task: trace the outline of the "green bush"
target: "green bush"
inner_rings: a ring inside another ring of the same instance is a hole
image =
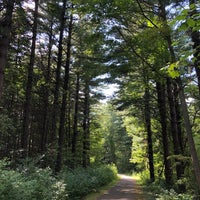
[[[192,200],[194,199],[193,192],[187,190],[187,193],[181,194],[180,194],[175,191],[176,187],[173,188],[175,189],[169,189],[166,184],[164,178],[162,177],[157,178],[153,183],[149,181],[149,173],[146,171],[144,171],[144,172],[140,174],[141,182],[140,182],[144,187],[144,188],[149,195],[152,199],[161,200]],[[179,181],[179,183],[177,184],[184,183]],[[186,180],[181,180],[184,181]]]
[[[164,189],[160,192],[159,196],[158,194],[156,200],[192,200],[194,197],[192,195],[186,194],[180,194],[176,193],[173,189],[169,190],[164,190]]]
[[[51,170],[47,168],[48,169],[39,169],[35,168],[37,169],[32,173],[30,173],[27,177],[27,181],[32,181],[32,188],[31,199],[53,200],[62,200],[66,199],[66,194],[65,185],[62,180],[61,182],[54,177],[53,176]]]
[[[69,197],[70,200],[74,200],[79,199],[84,196],[99,189],[100,187],[105,185],[113,181],[113,180],[117,178],[117,170],[115,166],[100,166],[102,167],[94,168],[82,169],[82,168],[71,171],[69,170],[62,173],[62,177],[63,175],[65,177],[66,189],[68,193]]]
[[[1,161],[0,166],[0,199],[3,200],[39,200],[37,199],[44,200],[65,200],[67,195],[66,192],[65,185],[63,181],[59,181],[54,177],[53,176],[50,169],[41,169],[35,168],[30,171],[28,169],[24,172],[21,172],[16,170],[12,170],[7,167],[6,168],[6,163],[5,161]]]
[[[88,194],[97,190],[102,186],[107,184],[114,180],[117,176],[117,170],[115,166],[104,166],[96,168],[81,169],[71,170],[66,170],[61,173],[58,177],[53,176],[52,172],[49,168],[43,169],[37,168],[34,163],[22,165],[22,166],[15,170],[9,169],[9,164],[5,161],[0,161],[0,199],[3,200],[76,200],[80,200],[84,196]]]
[[[95,173],[98,181],[98,185],[101,186],[105,185],[109,183],[116,178],[117,172],[117,170],[115,166],[113,165],[109,165],[111,166],[103,166],[99,168],[96,169]]]

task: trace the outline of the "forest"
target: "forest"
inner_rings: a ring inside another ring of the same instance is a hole
[[[159,199],[199,199],[200,191],[200,45],[200,0],[47,0],[0,0],[0,199],[4,200],[33,199],[49,200],[80,199],[85,195],[112,181],[117,176],[117,172],[124,173],[139,173],[144,184],[152,186],[156,190],[160,187],[165,188],[161,191],[166,196]],[[108,89],[113,93],[108,98],[105,93]],[[80,179],[88,183],[87,188]],[[175,194],[181,198],[175,198]]]

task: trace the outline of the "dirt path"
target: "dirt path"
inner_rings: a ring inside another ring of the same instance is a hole
[[[120,176],[120,181],[106,193],[104,194],[96,200],[145,200],[144,194],[142,192],[142,188],[141,190],[140,186],[136,185],[136,181],[130,177],[129,176],[121,175]]]

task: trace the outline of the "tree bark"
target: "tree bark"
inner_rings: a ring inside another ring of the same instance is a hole
[[[185,95],[181,77],[179,76],[180,77],[176,78],[176,82],[179,90],[179,97],[181,104],[181,109],[184,121],[186,131],[188,139],[188,143],[190,150],[190,152],[194,169],[194,173],[197,181],[199,193],[200,191],[200,166],[199,162],[195,145],[193,137],[191,125],[189,117]],[[172,45],[172,41],[170,31],[166,36],[165,34],[165,38],[167,42],[170,55],[171,59],[171,63],[175,63],[176,61],[175,53]],[[160,5],[161,17],[164,23],[166,23],[167,28],[168,28],[168,24],[167,24],[165,8],[164,2],[160,0],[159,3]],[[191,2],[195,2],[193,1],[191,0]]]
[[[175,81],[173,85],[174,87],[174,94],[175,106],[177,121],[178,139],[180,144],[179,143],[180,149],[183,155],[186,153],[185,150],[184,142],[185,138],[185,135],[183,134],[182,125],[182,115],[180,110],[181,108],[179,107],[181,107],[179,99],[179,90],[177,85]]]
[[[11,30],[12,24],[12,17],[14,6],[15,0],[7,0],[6,6],[6,10],[5,15],[4,14],[0,20],[0,99],[1,101],[3,87],[4,69],[6,65],[7,61],[7,55],[9,46],[9,42]]]
[[[30,58],[30,62],[28,68],[28,76],[26,88],[25,99],[24,111],[23,126],[23,130],[21,140],[21,146],[24,151],[24,153],[23,157],[26,156],[28,156],[29,138],[30,134],[30,126],[29,128],[30,122],[31,103],[32,96],[33,80],[33,69],[35,61],[35,54],[36,40],[37,32],[38,18],[38,14],[39,0],[35,0],[34,20],[33,25],[32,34],[33,34],[32,38],[31,51]]]
[[[160,83],[161,82],[157,82],[156,85],[157,92],[158,98],[158,103],[160,115],[160,120],[162,131],[162,135],[163,151],[163,155],[165,170],[165,172],[164,172],[167,185],[169,186],[172,185],[172,173],[170,160],[168,158],[170,154],[169,151],[169,146],[167,128],[167,121],[166,102],[166,98],[165,91],[166,93],[165,85]]]
[[[85,84],[84,95],[84,111],[83,128],[83,167],[85,168],[90,165],[90,159],[89,155],[90,147],[90,138],[89,121],[90,121],[89,118],[90,105],[89,102],[89,84],[87,80],[86,80]]]
[[[52,146],[54,149],[56,139],[57,131],[58,117],[60,108],[59,107],[59,100],[60,82],[61,82],[60,77],[62,61],[63,49],[63,40],[65,25],[66,17],[65,19],[66,5],[66,0],[63,0],[63,3],[60,20],[59,37],[58,51],[57,64],[55,81],[54,98],[52,116],[52,129],[51,140]]]
[[[49,32],[48,50],[47,67],[48,68],[44,71],[45,83],[44,90],[43,107],[44,108],[43,113],[43,120],[42,127],[40,135],[41,135],[41,146],[40,148],[42,153],[44,153],[45,152],[47,147],[48,129],[48,122],[49,100],[49,93],[50,81],[51,63],[52,50],[53,30],[53,21],[51,21],[51,24]]]
[[[179,86],[179,96],[181,103],[181,109],[183,116],[185,127],[188,139],[189,149],[190,147],[190,152],[192,160],[194,171],[194,172],[196,179],[198,187],[199,192],[200,194],[200,166],[196,149],[193,137],[191,125],[188,112],[187,105],[185,98],[184,90],[182,85],[182,81],[180,77],[176,79]]]
[[[172,81],[170,78],[167,78],[167,87],[168,99],[170,111],[170,115],[171,131],[173,144],[174,154],[177,156],[182,155],[183,155],[183,151],[182,153],[180,144],[182,144],[182,141],[179,141],[179,139],[183,139],[177,135],[179,134],[178,130],[178,126],[177,115],[175,104],[175,98],[173,86]],[[178,181],[180,179],[181,179],[184,174],[184,165],[177,157],[175,158],[176,166],[176,173]],[[179,187],[180,192],[184,192],[185,190],[185,186],[184,184],[180,184]]]
[[[73,17],[71,14],[70,18],[70,22],[69,22],[67,47],[67,55],[65,67],[65,75],[63,89],[62,103],[61,110],[60,119],[58,143],[57,157],[56,162],[55,171],[58,172],[60,171],[62,167],[62,163],[63,159],[62,156],[63,152],[64,136],[64,132],[66,116],[67,98],[67,97],[69,90],[69,75],[71,52],[71,41],[72,37],[73,21]]]
[[[79,98],[80,82],[80,77],[79,72],[77,73],[76,86],[75,102],[74,115],[73,127],[72,144],[72,167],[74,168],[76,164],[76,158],[77,144],[78,128],[78,114],[79,102]]]
[[[155,181],[154,168],[153,150],[152,134],[151,125],[151,120],[150,105],[149,106],[150,97],[149,90],[146,86],[144,98],[145,104],[145,124],[147,133],[148,149],[148,153],[149,167],[150,177],[150,181],[153,182]]]
[[[196,72],[196,74],[198,82],[199,96],[200,94],[200,32],[197,30],[195,30],[191,28],[191,38],[193,42],[194,55],[195,61],[194,60],[194,65]],[[196,8],[192,8],[189,14],[190,14],[190,17],[192,17],[196,14],[198,14],[198,10],[197,12]],[[190,0],[189,3],[191,8],[191,5],[194,5],[198,2],[195,0]]]

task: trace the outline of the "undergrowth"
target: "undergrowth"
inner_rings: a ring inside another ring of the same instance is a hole
[[[173,188],[168,188],[165,183],[164,179],[161,177],[154,182],[153,183],[149,182],[149,180],[148,176],[145,172],[141,174],[140,175],[140,184],[143,185],[144,189],[148,195],[148,200],[192,200],[196,199],[195,194],[194,196],[194,191],[188,191],[184,193],[179,193]],[[197,199],[199,199],[198,197]]]
[[[0,164],[0,199],[3,200],[39,200],[37,199],[44,200],[64,200],[67,198],[66,185],[63,180],[59,180],[54,177],[51,170],[49,168],[43,169],[38,168],[33,166],[25,167],[21,167],[14,170],[9,168],[9,163],[5,161],[1,161]]]
[[[66,170],[62,174],[66,183],[67,183],[66,188],[68,192],[69,198],[71,200],[79,200],[83,197],[92,192],[96,192],[101,187],[111,182],[115,179],[117,178],[117,170],[115,166],[111,165],[107,166],[103,166],[96,168],[92,168],[84,169],[80,168],[75,170],[70,171]]]
[[[73,200],[80,199],[84,196],[91,192],[95,191],[102,186],[107,184],[114,180],[117,176],[117,171],[115,166],[102,166],[97,168],[79,169],[71,170],[67,169],[62,171],[59,175],[55,176],[50,168],[41,169],[32,164],[26,165],[21,166],[14,169],[10,168],[10,163],[6,161],[0,161],[0,199],[3,200]]]

